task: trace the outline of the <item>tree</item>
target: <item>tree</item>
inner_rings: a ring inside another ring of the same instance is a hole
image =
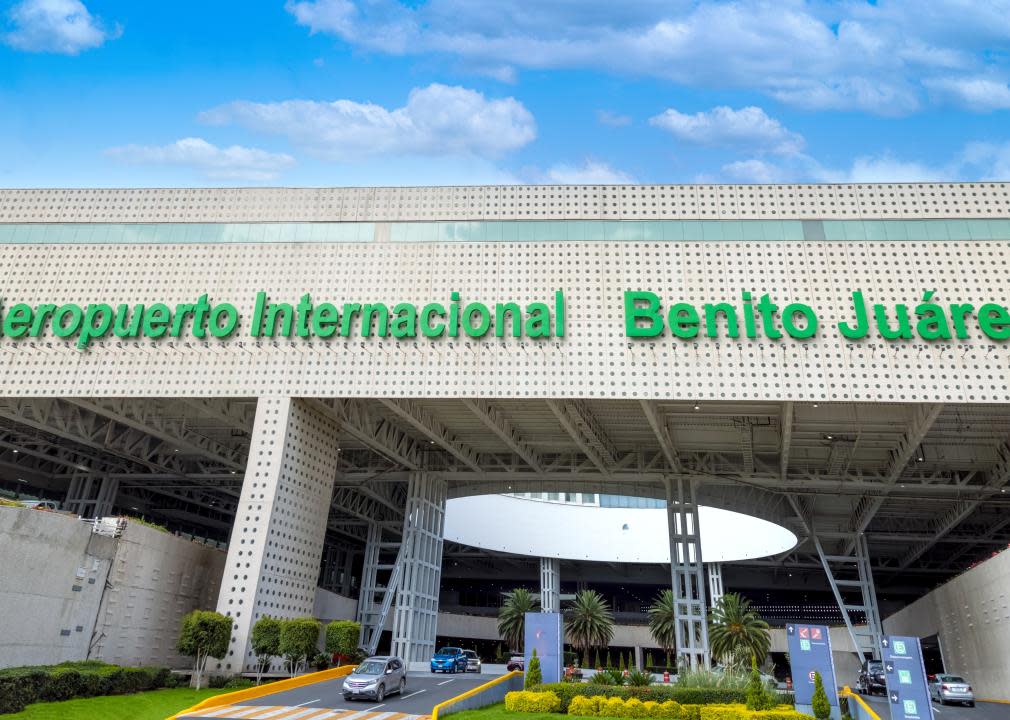
[[[746,706],[748,710],[756,710],[754,711],[767,710],[773,708],[775,704],[775,700],[768,691],[761,677],[756,659],[753,655],[751,658],[751,669],[746,689]]]
[[[595,653],[595,661],[594,665],[595,669],[600,670],[603,668],[602,662],[601,661],[599,649],[597,649]]]
[[[344,660],[353,659],[357,654],[361,628],[359,623],[349,620],[336,620],[329,623],[326,628],[325,646],[327,653],[338,655],[338,665],[342,664]]]
[[[660,592],[655,599],[652,606],[648,607],[649,627],[653,638],[667,654],[667,667],[670,663],[669,658],[670,653],[676,649],[676,629],[675,608],[676,600],[672,589],[667,589]]]
[[[293,676],[306,663],[308,659],[316,654],[320,632],[320,623],[315,619],[308,617],[300,618],[281,620],[279,652],[285,659],[288,669],[289,675]]]
[[[540,662],[534,647],[528,668],[526,669],[524,681],[524,689],[527,690],[534,688],[542,684],[542,676]]]
[[[589,648],[584,649],[581,663],[583,668],[590,668],[590,661]]]
[[[653,655],[650,650],[646,655],[645,664],[647,669],[655,667]]]
[[[251,636],[251,647],[257,658],[256,675],[256,685],[260,684],[263,674],[275,656],[279,655],[279,648],[281,623],[277,619],[264,615],[253,625]]]
[[[830,716],[830,706],[828,698],[824,688],[822,679],[820,673],[815,671],[814,678],[815,687],[812,699],[812,708],[814,715],[817,720],[827,720]]]
[[[753,655],[760,663],[764,661],[770,646],[769,626],[756,612],[750,609],[750,602],[736,593],[725,593],[712,609],[709,621],[709,641],[713,658],[727,666],[739,668]]]
[[[195,610],[183,617],[177,648],[180,653],[194,658],[194,680],[196,689],[200,689],[204,670],[209,657],[224,657],[227,652],[232,630],[232,619],[214,611]]]
[[[613,664],[611,654],[609,648],[608,649],[606,659],[605,667],[608,668],[612,668]]]
[[[505,602],[499,612],[498,621],[498,631],[503,640],[507,643],[512,650],[522,651],[524,643],[525,625],[525,615],[529,612],[537,612],[540,608],[539,604],[528,590],[524,588],[516,588],[506,595]]]
[[[608,645],[614,635],[614,620],[609,606],[600,594],[593,590],[586,589],[576,593],[573,604],[566,612],[566,630],[571,644],[578,649],[587,650],[593,647],[602,647]]]

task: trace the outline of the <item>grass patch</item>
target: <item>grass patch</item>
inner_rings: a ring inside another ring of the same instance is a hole
[[[207,698],[227,692],[232,689],[203,689],[199,691],[188,688],[176,688],[144,692],[127,695],[104,696],[49,703],[35,703],[18,713],[2,715],[0,720],[162,720]]]
[[[523,720],[557,720],[566,716],[555,713],[516,713],[508,711],[503,703],[499,703],[484,708],[453,713],[446,717],[455,720],[515,720],[519,718]]]

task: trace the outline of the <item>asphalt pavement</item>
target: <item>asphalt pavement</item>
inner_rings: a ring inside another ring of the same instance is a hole
[[[345,701],[342,695],[343,678],[334,679],[242,702],[232,707],[210,710],[187,718],[211,718],[218,720],[237,718],[244,720],[324,720],[344,718],[348,720],[407,720],[430,715],[434,706],[491,680],[496,676],[479,674],[448,674],[412,673],[407,675],[407,686],[404,694],[387,696],[382,703],[367,700]]]
[[[978,702],[975,707],[951,705],[944,705],[934,702],[932,704],[935,720],[1010,720],[1010,704],[990,703]],[[889,704],[884,696],[871,696],[863,694],[863,698],[883,720],[890,718]]]

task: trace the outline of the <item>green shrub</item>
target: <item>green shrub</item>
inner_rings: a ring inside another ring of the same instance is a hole
[[[349,620],[336,620],[331,622],[326,626],[325,645],[327,652],[338,655],[340,664],[354,657],[357,653],[361,627],[359,623]]]
[[[654,681],[651,673],[641,671],[636,669],[629,672],[627,679],[627,685],[634,687],[647,687],[652,685]]]
[[[568,714],[573,715],[591,717],[595,717],[599,716],[601,702],[605,702],[605,698],[597,695],[592,697],[578,696],[574,697],[571,702],[568,709]]]
[[[508,692],[505,697],[505,703],[506,709],[512,712],[533,713],[547,713],[560,712],[561,704],[557,695],[553,692],[524,690]]]
[[[776,704],[775,699],[762,680],[757,665],[756,658],[752,655],[751,662],[751,670],[746,692],[746,708],[749,710],[767,710],[772,708]]]
[[[542,685],[542,676],[539,659],[535,648],[534,647],[530,660],[529,667],[525,669],[524,689],[528,690]]]
[[[814,678],[815,686],[812,701],[812,707],[816,720],[827,720],[830,716],[830,706],[828,698],[824,688],[822,679],[819,672],[815,672]]]
[[[746,700],[746,693],[742,690],[734,690],[722,688],[684,688],[674,685],[655,684],[647,687],[612,686],[586,683],[554,683],[543,685],[538,689],[554,692],[560,698],[562,705],[562,712],[567,712],[573,698],[581,696],[589,697],[593,696],[614,697],[625,699],[634,697],[644,702],[651,700],[661,704],[669,700],[684,705],[743,704]],[[777,703],[791,703],[791,695],[778,695]]]
[[[699,711],[700,720],[748,720],[749,713],[745,705],[702,705]]]
[[[0,714],[19,711],[26,705],[41,701],[48,702],[103,695],[130,693],[164,687],[173,679],[167,668],[126,668],[95,661],[65,662],[52,666],[23,667],[0,670]]]

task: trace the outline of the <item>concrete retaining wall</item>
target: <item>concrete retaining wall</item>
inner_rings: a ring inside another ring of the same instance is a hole
[[[1006,551],[966,572],[884,620],[884,628],[887,633],[923,637],[937,634],[946,672],[962,675],[970,681],[978,698],[1010,700],[1010,551]]]
[[[119,539],[112,568],[99,613],[92,657],[116,664],[133,665],[165,665],[175,668],[188,667],[192,660],[178,654],[175,649],[183,615],[195,609],[213,609],[216,605],[226,556],[224,551],[136,523],[128,523],[123,536]]]
[[[459,700],[443,708],[439,708],[438,714],[439,718],[462,711],[476,709],[504,701],[506,693],[523,689],[523,683],[524,679],[522,673],[517,673],[477,693]]]
[[[46,664],[87,659],[100,603],[115,550],[115,540],[93,535],[90,526],[71,516],[22,508],[0,507],[0,662],[0,667]]]

